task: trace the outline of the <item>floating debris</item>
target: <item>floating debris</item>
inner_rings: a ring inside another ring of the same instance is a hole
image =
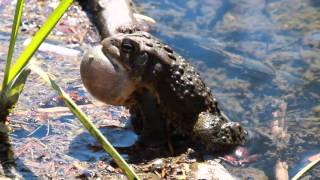
[[[44,42],[43,42],[38,49],[38,50],[47,52],[51,52],[64,56],[79,56],[81,53],[81,51],[64,47],[48,43]],[[31,41],[31,39],[26,39],[23,44],[25,46],[27,46]]]

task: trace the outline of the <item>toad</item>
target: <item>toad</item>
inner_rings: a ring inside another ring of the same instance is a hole
[[[209,150],[223,150],[244,143],[247,133],[239,123],[230,121],[219,108],[218,103],[194,67],[178,54],[170,47],[148,33],[144,32],[137,32],[130,34],[117,34],[102,41],[102,47],[98,50],[105,56],[97,57],[92,53],[86,56],[82,62],[81,69],[81,73],[84,84],[89,90],[92,95],[105,102],[110,104],[123,105],[129,107],[136,117],[143,119],[133,124],[140,124],[140,129],[138,128],[141,138],[151,139],[155,139],[166,136],[165,134],[174,131],[182,135],[192,138],[193,140],[202,144]],[[112,65],[112,70],[124,73],[122,76],[126,78],[113,84],[115,88],[111,99],[110,93],[103,91],[104,87],[110,86],[107,81],[103,81],[103,79],[113,79],[110,77],[103,77],[105,72],[111,69],[101,65],[102,59]],[[102,79],[99,82],[94,79],[88,79],[88,73],[91,68],[90,76]],[[108,96],[109,99],[103,100],[102,96]],[[93,70],[92,64],[98,64]],[[97,85],[91,85],[94,83],[100,83]],[[102,91],[98,88],[101,87]]]

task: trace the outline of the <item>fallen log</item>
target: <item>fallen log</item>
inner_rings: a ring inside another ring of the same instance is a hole
[[[132,0],[78,0],[81,6],[86,10],[89,15],[90,20],[94,23],[97,28],[102,39],[113,35],[121,32],[125,33],[127,32],[129,33],[140,29],[136,19],[134,16],[132,6]]]

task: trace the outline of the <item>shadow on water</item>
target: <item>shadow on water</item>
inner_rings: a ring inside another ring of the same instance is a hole
[[[133,131],[127,129],[106,127],[107,128],[99,128],[102,133],[124,158],[131,163],[141,163],[147,161],[153,160],[159,158],[171,157],[173,155],[169,152],[167,141],[150,141],[142,143],[137,141],[138,137]],[[74,138],[69,147],[68,154],[70,156],[81,161],[86,161],[92,163],[101,160],[108,161],[112,158],[105,152],[97,141],[90,134],[85,132],[80,134]],[[201,145],[195,143],[190,141],[190,139],[176,135],[171,138],[174,151],[174,156],[177,155],[178,156],[186,152],[188,148],[192,147],[196,152],[189,154],[196,158],[203,153],[207,153]],[[220,152],[224,154],[227,152]]]
[[[53,128],[50,126],[44,124],[39,126],[32,132],[30,132],[24,129],[21,129],[14,131],[13,135],[17,137],[18,139],[20,138],[31,137],[35,138],[40,139],[49,135],[53,134]]]
[[[318,0],[309,0],[311,6],[320,7],[320,1]]]
[[[17,166],[17,170],[18,170],[23,179],[34,180],[38,179],[38,178],[28,167],[21,159],[17,158],[16,161]]]
[[[69,150],[68,156],[69,155],[81,161],[84,161],[95,162],[102,159],[110,159],[110,158],[105,152],[96,140],[89,133],[85,132],[80,134],[70,143]],[[129,147],[133,145],[137,139],[137,135],[133,132],[130,130],[118,128],[100,128],[100,130],[103,134],[115,148],[122,148]]]

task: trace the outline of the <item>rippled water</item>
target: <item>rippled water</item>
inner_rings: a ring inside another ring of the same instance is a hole
[[[286,161],[291,169],[301,165],[300,161],[312,152],[320,152],[320,63],[320,3],[315,0],[197,0],[179,0],[173,1],[139,0],[143,7],[144,13],[156,19],[157,23],[153,33],[173,47],[196,66],[207,83],[211,86],[214,93],[228,115],[233,119],[240,122],[255,133],[260,134],[263,140],[259,144],[254,142],[248,145],[251,152],[261,155],[260,159],[248,166],[256,167],[266,172],[269,177],[273,177],[273,169],[276,160]]]

